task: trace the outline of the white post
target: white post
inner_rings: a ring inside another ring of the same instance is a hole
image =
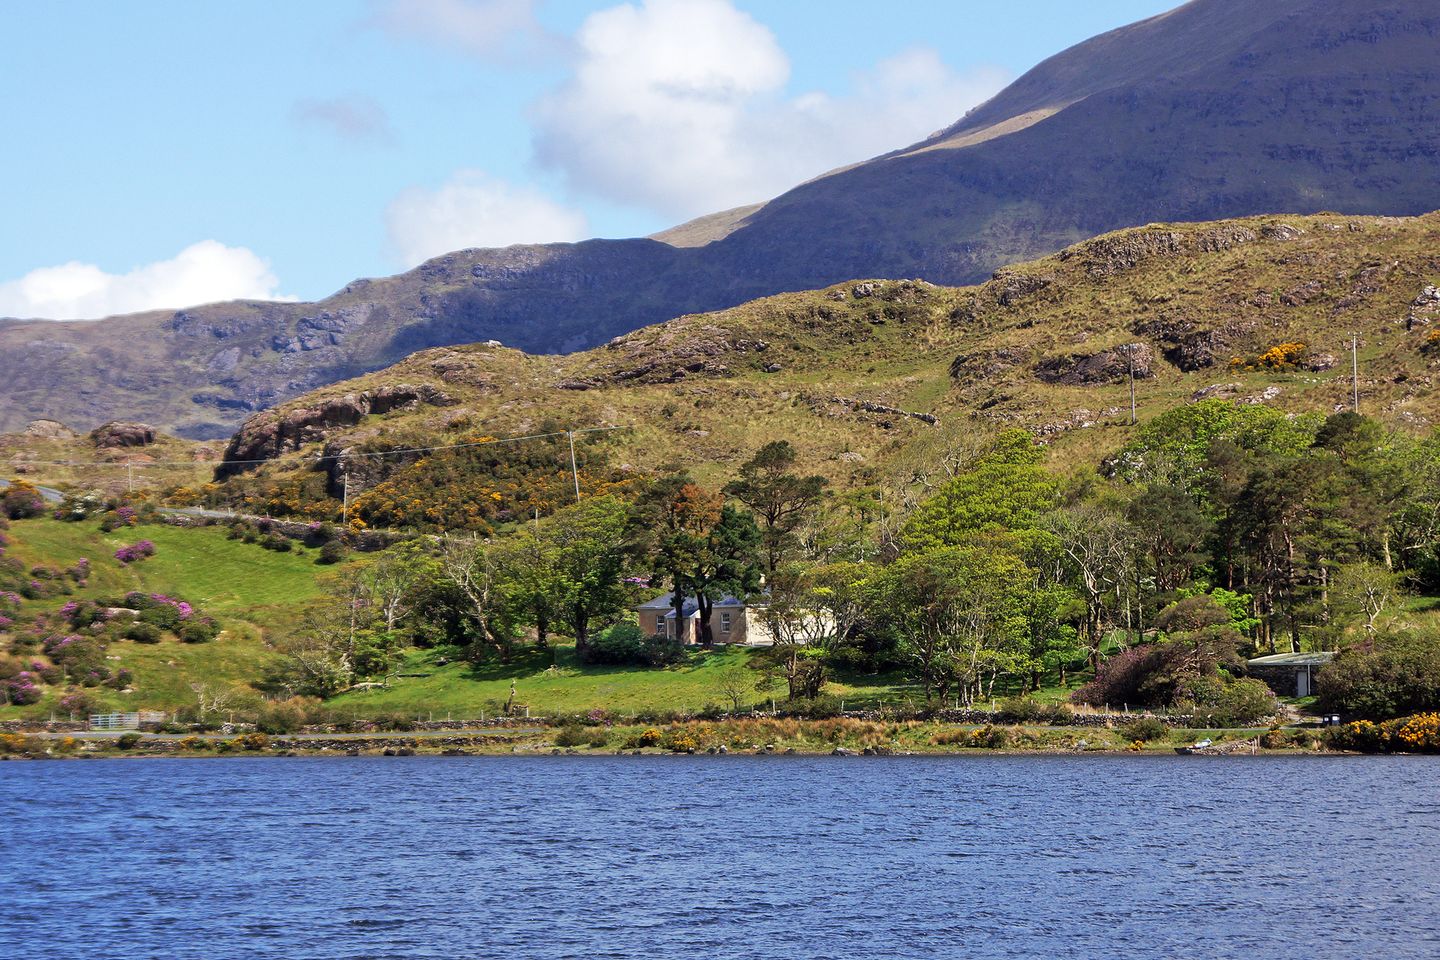
[[[575,495],[577,504],[581,498],[580,486],[578,478],[578,471],[574,441],[574,431],[567,431],[567,435],[569,442],[571,466],[574,483]]]
[[[1358,399],[1358,336],[1352,333],[1352,380],[1353,402],[1353,411],[1358,414],[1359,410]]]
[[[349,495],[348,472],[348,467],[344,467],[343,480],[342,521],[342,526],[348,526],[348,505]]]

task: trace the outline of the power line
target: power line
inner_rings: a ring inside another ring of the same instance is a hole
[[[425,447],[400,448],[391,450],[324,455],[304,458],[305,462],[311,463],[425,453],[561,437],[571,437],[575,434],[596,433],[630,429],[627,425],[596,427],[537,434],[496,438]],[[11,460],[16,465],[95,467],[215,466],[234,464],[242,465],[271,463],[279,458],[265,458],[228,460],[146,461],[113,461],[109,462],[67,461]]]

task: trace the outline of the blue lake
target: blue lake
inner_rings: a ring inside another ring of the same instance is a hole
[[[0,943],[9,957],[204,960],[231,958],[738,958],[1440,958],[1440,761],[1420,758],[770,758],[691,757],[116,760],[0,764],[0,819],[8,833],[0,874]]]

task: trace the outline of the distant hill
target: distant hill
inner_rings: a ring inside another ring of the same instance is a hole
[[[1419,218],[1269,217],[1128,229],[1083,242],[1048,258],[1007,268],[982,285],[955,289],[913,281],[852,281],[823,290],[774,296],[720,312],[687,316],[628,334],[606,346],[567,356],[529,355],[510,348],[473,345],[422,350],[396,366],[304,395],[248,419],[226,450],[228,482],[267,488],[268,503],[293,504],[340,492],[339,474],[350,472],[352,496],[394,476],[422,456],[355,457],[360,453],[459,443],[566,427],[622,426],[626,429],[583,439],[600,445],[611,468],[656,471],[680,464],[715,483],[769,439],[789,439],[808,468],[828,475],[838,489],[862,487],[912,473],[942,475],[947,459],[1006,426],[1028,428],[1050,443],[1053,458],[1091,464],[1131,437],[1129,377],[1134,368],[1139,420],[1206,398],[1328,414],[1351,403],[1350,335],[1357,335],[1361,410],[1397,428],[1424,433],[1440,422],[1440,212]],[[552,452],[551,471],[568,478],[561,450]]]
[[[816,288],[858,276],[912,277],[946,285],[976,282],[998,269],[1109,230],[1156,221],[1200,221],[1264,213],[1419,214],[1440,206],[1440,8],[1430,0],[1196,0],[1176,10],[1089,40],[1039,65],[987,103],[927,141],[818,178],[762,205],[713,215],[646,239],[459,251],[387,280],[358,281],[318,304],[232,303],[83,323],[0,322],[0,430],[14,430],[41,416],[85,427],[116,417],[145,420],[192,438],[223,435],[247,414],[324,384],[393,363],[416,349],[492,339],[533,352],[574,351],[679,314],[723,308],[780,292]]]

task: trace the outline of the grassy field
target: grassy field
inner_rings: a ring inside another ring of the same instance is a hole
[[[170,639],[154,645],[121,641],[110,645],[113,669],[128,669],[134,674],[133,694],[95,687],[92,692],[106,709],[174,709],[194,703],[190,682],[244,688],[261,677],[274,656],[264,639],[291,615],[295,605],[319,593],[318,579],[327,568],[315,564],[315,551],[278,553],[227,539],[224,530],[216,528],[187,529],[153,524],[104,534],[92,523],[65,523],[44,519],[15,522],[9,531],[12,555],[29,564],[69,567],[82,557],[90,559],[92,572],[88,585],[69,598],[29,602],[27,609],[55,609],[66,599],[116,598],[133,589],[183,598],[202,612],[220,620],[225,629],[219,638],[207,644],[184,644]],[[112,558],[116,548],[146,538],[157,545],[154,557],[126,567]],[[52,707],[53,693],[33,707],[0,706],[0,717],[47,715]]]
[[[557,646],[547,650],[530,650],[509,664],[472,665],[454,660],[454,651],[412,650],[398,678],[390,686],[346,693],[328,702],[342,716],[362,717],[391,714],[428,719],[472,719],[495,714],[508,699],[514,681],[516,702],[538,716],[603,710],[618,715],[664,711],[697,712],[710,705],[730,708],[730,701],[722,689],[720,680],[728,667],[749,662],[755,651],[739,648],[694,651],[687,662],[659,670],[579,664],[571,646]],[[854,707],[898,703],[919,697],[912,687],[891,676],[841,677],[826,692]],[[770,697],[784,701],[783,682],[747,693],[742,705],[769,705]]]

